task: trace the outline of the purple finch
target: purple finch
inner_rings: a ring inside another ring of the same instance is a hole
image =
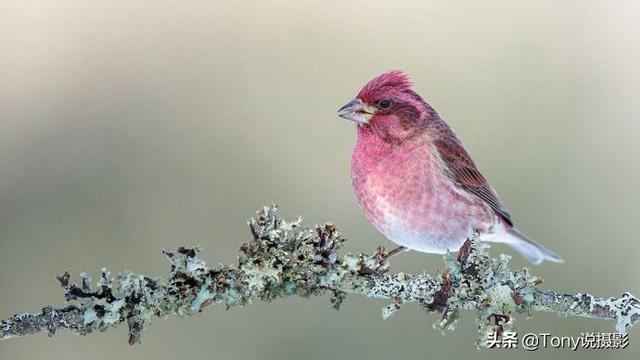
[[[378,76],[365,85],[355,99],[339,109],[338,115],[357,124],[357,140],[351,159],[351,177],[357,200],[369,220],[379,232],[400,246],[396,251],[406,249],[438,254],[458,250],[464,242],[476,232],[481,240],[508,244],[535,265],[545,260],[563,262],[562,258],[539,244],[529,239],[513,227],[512,218],[495,191],[479,171],[467,151],[452,130],[436,111],[415,92],[407,75],[399,71],[391,71]]]

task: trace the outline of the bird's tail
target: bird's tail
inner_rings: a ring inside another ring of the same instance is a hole
[[[499,236],[494,237],[489,241],[504,243],[510,246],[516,250],[525,258],[530,262],[537,265],[546,260],[558,263],[563,263],[564,259],[550,250],[528,238],[516,229],[512,227],[505,226],[505,232]]]

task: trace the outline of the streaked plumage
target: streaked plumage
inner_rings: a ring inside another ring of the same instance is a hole
[[[357,122],[357,141],[351,158],[351,178],[358,202],[374,227],[392,241],[407,248],[430,253],[443,253],[447,251],[457,251],[464,241],[476,230],[483,240],[508,243],[530,261],[537,264],[544,260],[562,262],[561,258],[542,246],[526,238],[514,228],[510,213],[502,203],[497,194],[480,172],[459,139],[433,108],[424,101],[413,89],[409,79],[403,72],[393,71],[378,76],[365,85],[356,98],[339,111],[340,116]]]

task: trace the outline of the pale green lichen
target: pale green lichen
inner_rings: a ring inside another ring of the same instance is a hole
[[[200,310],[203,306],[206,303],[210,300],[214,298],[215,294],[214,294],[209,291],[209,287],[212,282],[210,278],[207,278],[204,283],[201,287],[200,290],[195,298],[191,303],[190,310],[195,311]]]
[[[136,343],[153,317],[182,316],[198,313],[211,304],[223,304],[228,308],[246,305],[254,300],[268,301],[287,296],[318,296],[329,295],[332,306],[338,309],[348,294],[360,294],[393,302],[382,309],[382,318],[388,318],[408,303],[416,302],[429,312],[441,312],[441,318],[434,325],[444,333],[453,331],[462,309],[475,311],[480,346],[490,333],[513,329],[514,314],[534,311],[548,311],[566,315],[616,319],[616,331],[627,331],[640,317],[638,299],[626,293],[620,298],[601,299],[587,294],[567,295],[535,288],[542,281],[524,269],[513,272],[508,267],[510,257],[505,255],[493,260],[488,254],[488,244],[468,240],[457,254],[450,253],[444,256],[445,269],[435,277],[424,274],[389,273],[389,266],[382,249],[373,254],[362,253],[341,255],[340,250],[345,240],[331,223],[310,228],[302,226],[301,217],[290,223],[276,216],[276,206],[262,208],[249,224],[253,239],[241,245],[237,266],[219,265],[210,268],[197,255],[199,248],[180,247],[177,251],[164,251],[171,267],[167,279],[126,272],[113,275],[104,267],[94,288],[88,274],[82,273],[80,285],[70,284],[68,272],[59,278],[69,305],[63,308],[45,307],[41,313],[16,315],[0,323],[0,334],[2,339],[45,331],[51,335],[58,329],[68,329],[82,335],[111,328],[126,322],[129,328],[129,343]]]
[[[92,308],[88,308],[90,309],[85,310],[83,318],[83,325],[85,326],[89,325],[95,321],[98,320],[98,316],[96,311]]]

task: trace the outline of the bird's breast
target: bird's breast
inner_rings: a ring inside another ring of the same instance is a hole
[[[435,148],[428,141],[397,146],[388,146],[384,149],[372,149],[370,143],[360,144],[359,140],[354,150],[351,163],[351,172],[352,182],[358,202],[372,224],[389,239],[401,245],[421,251],[441,253],[449,249],[457,249],[476,225],[473,219],[482,218],[486,210],[484,206],[462,190],[448,178],[443,170],[443,164]]]

